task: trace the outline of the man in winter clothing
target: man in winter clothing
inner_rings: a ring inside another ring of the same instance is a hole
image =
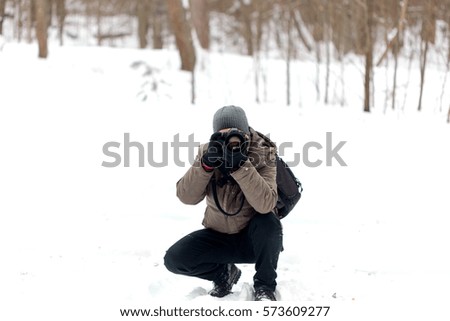
[[[255,263],[254,285],[256,301],[269,300],[275,301],[276,271],[279,254],[282,249],[282,224],[273,212],[277,202],[276,163],[276,145],[261,134],[249,127],[246,115],[242,108],[235,106],[224,106],[215,113],[213,121],[213,133],[208,144],[200,146],[198,155],[194,163],[187,172],[177,183],[177,195],[184,204],[199,204],[206,196],[206,208],[203,221],[204,229],[189,234],[170,247],[164,258],[166,267],[172,272],[213,281],[214,287],[210,292],[211,296],[222,297],[230,293],[233,286],[240,278],[241,272],[235,263]]]

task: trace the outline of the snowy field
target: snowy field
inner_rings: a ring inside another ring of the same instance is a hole
[[[232,295],[219,299],[208,296],[211,282],[170,274],[163,265],[165,250],[178,239],[201,226],[204,203],[196,206],[183,205],[175,196],[175,184],[188,168],[191,151],[181,147],[178,157],[186,166],[175,163],[176,150],[169,145],[177,138],[187,143],[190,134],[196,142],[207,142],[212,130],[212,114],[225,103],[245,107],[251,127],[270,135],[278,143],[293,143],[285,152],[284,159],[291,162],[300,152],[302,161],[292,168],[304,185],[303,197],[293,212],[284,221],[284,249],[279,259],[278,300],[294,305],[307,304],[329,305],[336,311],[327,320],[392,320],[409,319],[448,320],[450,312],[441,302],[448,304],[450,297],[450,195],[450,125],[446,124],[444,112],[438,111],[438,95],[425,95],[424,112],[416,113],[417,78],[410,82],[410,102],[403,111],[383,113],[384,94],[376,93],[377,108],[370,115],[361,113],[362,74],[350,68],[346,71],[346,107],[320,105],[315,100],[315,64],[308,62],[293,64],[293,106],[285,106],[284,62],[266,60],[267,92],[261,106],[254,103],[252,59],[232,55],[213,54],[200,57],[195,106],[190,103],[190,75],[179,71],[178,53],[85,47],[51,47],[49,60],[38,61],[35,46],[6,44],[0,54],[0,245],[2,261],[0,272],[0,320],[121,320],[119,309],[194,304],[232,306],[251,299],[253,264],[240,265],[243,274]],[[125,133],[145,146],[145,166],[139,167],[137,148],[131,149],[131,167],[124,167],[124,157],[118,167],[110,168],[101,165],[113,160],[102,152],[105,142],[119,142],[121,147],[115,150],[123,156]],[[346,141],[339,154],[348,166],[342,166],[335,160],[326,167],[326,133],[331,132],[333,148],[341,141]],[[307,167],[303,158],[303,146],[309,142],[319,142],[324,148],[310,151],[309,161],[324,160],[319,167]],[[426,93],[441,91],[440,70],[431,71]],[[166,155],[167,167],[150,166],[146,160],[161,161]],[[384,72],[379,70],[379,85],[385,81]]]

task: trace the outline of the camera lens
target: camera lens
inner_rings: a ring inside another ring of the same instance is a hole
[[[237,129],[233,129],[228,132],[225,142],[225,146],[227,150],[233,153],[242,152],[246,141],[244,136],[242,132]]]
[[[229,142],[227,145],[228,150],[233,151],[231,152],[239,151],[240,149],[240,141],[235,141],[233,142]]]

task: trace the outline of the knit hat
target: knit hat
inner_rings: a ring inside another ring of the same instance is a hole
[[[245,133],[249,133],[249,127],[247,119],[245,112],[241,107],[231,105],[229,106],[225,106],[216,111],[214,115],[213,122],[213,128],[214,132],[218,131],[225,128],[237,128],[245,132]]]

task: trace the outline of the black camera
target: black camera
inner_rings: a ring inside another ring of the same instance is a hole
[[[247,151],[248,144],[248,140],[245,135],[245,133],[240,130],[236,128],[231,128],[228,132],[224,133],[224,151],[225,153],[225,150],[229,151],[233,153],[237,152],[246,153]]]

